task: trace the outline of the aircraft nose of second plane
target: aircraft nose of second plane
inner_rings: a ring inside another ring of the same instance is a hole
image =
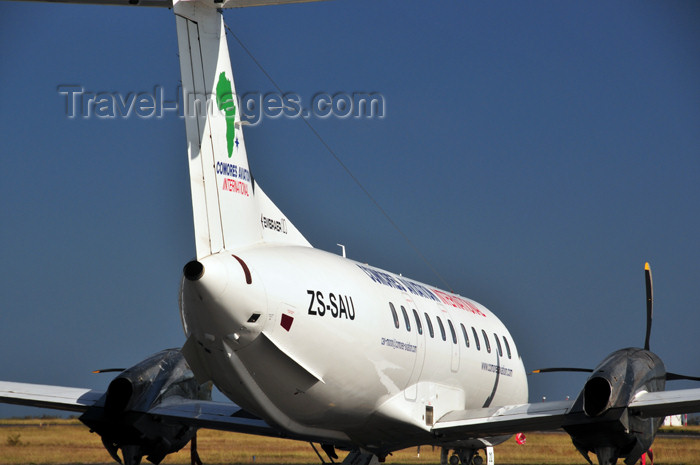
[[[253,284],[250,270],[240,258],[229,254],[216,254],[186,264],[183,270],[180,298],[180,310],[187,336],[194,334],[196,338],[204,343],[215,343],[224,340],[233,347],[241,347],[254,339],[262,329],[265,318],[259,318],[265,311],[265,299],[256,298],[259,283]]]

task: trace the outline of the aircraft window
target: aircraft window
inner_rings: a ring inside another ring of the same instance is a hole
[[[460,323],[461,328],[463,335],[466,347],[468,348],[469,346],[469,338],[466,330],[463,324]]]
[[[496,344],[499,357],[501,357],[503,356],[502,347],[499,339],[497,334],[495,333],[494,332],[494,337]]]
[[[432,323],[428,314],[426,313],[424,313],[424,317],[425,316],[429,334],[432,339],[434,336],[434,332]]]
[[[441,335],[443,341],[446,341],[446,335],[444,326],[439,316],[436,316],[437,321],[440,329]]]
[[[415,318],[416,323],[416,327],[419,335],[422,335],[423,333],[422,325],[420,319],[420,318],[416,310],[414,309],[412,310]]]
[[[457,338],[455,330],[451,320],[448,319],[448,324],[451,334],[454,345],[455,344],[457,343]]]
[[[404,306],[401,306],[401,308],[407,331],[411,332],[410,320]]]
[[[480,350],[480,344],[479,340],[478,335],[474,327],[471,327],[474,338],[477,351],[478,350]]]
[[[508,341],[505,336],[503,336],[503,340],[505,344],[507,355],[510,360],[511,358],[511,349],[510,349]]]
[[[482,333],[485,343],[486,349],[488,353],[491,353],[491,349],[489,340],[487,335],[485,331],[482,328]]]
[[[394,306],[393,303],[389,303],[391,311],[393,318],[394,324],[396,328],[399,328],[399,320]]]

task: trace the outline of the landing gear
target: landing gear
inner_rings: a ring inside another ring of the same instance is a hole
[[[341,465],[379,465],[379,463],[384,461],[372,453],[359,449],[354,449],[349,453],[343,461]]]
[[[124,465],[140,465],[143,456],[142,454],[141,447],[137,445],[126,445],[121,447]]]
[[[197,449],[197,436],[196,431],[190,443],[190,457],[191,465],[203,465],[203,464],[199,456]]]
[[[478,450],[465,448],[455,449],[451,455],[449,454],[450,449],[443,447],[441,451],[441,465],[483,465],[484,461],[483,457],[479,455]],[[488,459],[488,465],[493,465],[493,452],[492,447],[487,447],[485,450]]]

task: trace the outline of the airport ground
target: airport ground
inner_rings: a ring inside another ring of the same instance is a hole
[[[77,420],[57,419],[0,420],[0,464],[6,465],[109,464],[113,463],[102,445],[99,437],[92,433]],[[319,465],[320,461],[308,443],[207,430],[200,430],[198,438],[200,456],[205,465],[232,464],[248,464],[255,465],[299,464]],[[531,465],[568,464],[587,464],[574,449],[569,438],[564,432],[548,433],[529,433],[525,445],[519,445],[512,439],[495,448],[496,464]],[[655,465],[700,465],[700,426],[679,428],[664,428],[656,440],[653,449]],[[439,448],[424,446],[419,451],[415,448],[399,451],[387,458],[387,464],[439,464]],[[190,464],[189,445],[181,451],[166,458],[162,464]]]

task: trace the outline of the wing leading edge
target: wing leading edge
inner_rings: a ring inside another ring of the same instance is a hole
[[[193,427],[271,436],[280,436],[279,432],[271,427],[265,422],[232,403],[192,400],[174,396],[143,413],[150,416]],[[5,403],[76,412],[85,412],[91,407],[103,407],[105,392],[80,388],[0,381],[0,402]]]
[[[523,431],[542,430],[549,430],[558,428],[563,424],[566,415],[573,405],[574,401],[553,401],[555,402],[532,403],[480,409],[473,409],[449,412],[437,421],[433,427],[432,432],[440,437],[448,439],[455,439],[511,434]]]
[[[235,405],[237,404],[212,401],[201,401],[178,398],[170,398],[149,411],[148,414],[159,418],[181,423],[193,427],[278,437],[282,436],[278,430],[272,428],[263,420]]]
[[[103,396],[104,392],[87,389],[46,385],[0,381],[0,402],[21,405],[78,412],[84,412],[90,407],[97,404]]]
[[[572,411],[574,400],[502,406],[501,408],[475,409],[449,412],[435,423],[432,430],[436,435],[450,439],[474,437],[503,434],[512,434],[523,431],[550,430],[596,420]],[[700,412],[700,389],[690,389],[653,392],[640,392],[627,407],[630,414],[646,417],[663,417],[674,414]]]
[[[631,413],[640,415],[644,417],[661,417],[678,414],[700,412],[700,388],[693,389],[675,390],[655,392],[643,392],[638,394],[629,406]]]

